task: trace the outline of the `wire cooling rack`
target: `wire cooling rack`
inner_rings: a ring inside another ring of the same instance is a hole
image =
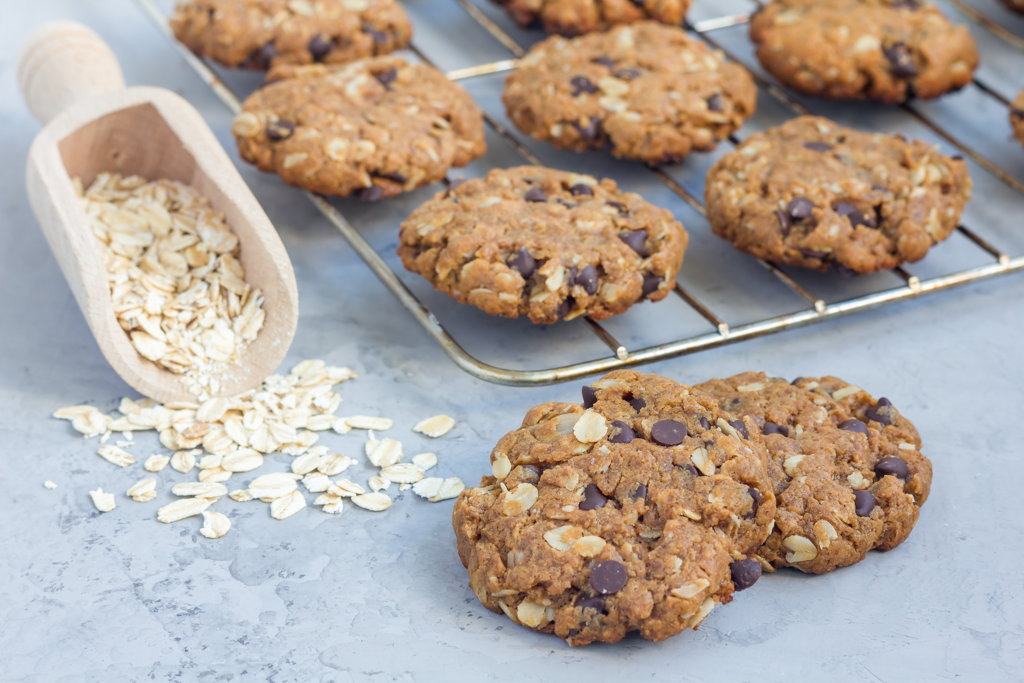
[[[956,231],[982,255],[978,264],[923,278],[900,266],[892,270],[900,284],[833,299],[815,290],[826,282],[818,277],[814,285],[801,282],[801,273],[752,257],[744,257],[752,268],[762,267],[804,304],[794,311],[730,325],[730,311],[704,303],[687,281],[688,269],[686,263],[674,286],[674,295],[703,319],[703,331],[658,343],[625,345],[606,325],[586,318],[584,323],[609,352],[555,367],[518,369],[501,367],[469,353],[416,293],[406,285],[358,229],[329,199],[314,193],[303,193],[332,224],[411,315],[460,368],[479,378],[508,385],[539,385],[565,381],[600,372],[674,357],[807,325],[957,287],[967,283],[1024,270],[1024,253],[1011,255],[971,227],[962,224]],[[1024,183],[1005,169],[1006,161],[996,162],[967,142],[926,105],[904,104],[901,111],[963,155],[1011,191],[1015,201],[1024,193]],[[447,71],[448,78],[461,82],[514,70],[516,61],[526,50],[493,14],[467,0],[447,0],[455,3],[508,53],[508,58]],[[167,26],[167,16],[153,0],[136,0],[204,81],[233,112],[240,110],[240,99],[209,64],[173,39]],[[954,7],[988,34],[981,40],[998,41],[1018,53],[1024,49],[1024,39],[963,0],[950,0]],[[718,37],[720,31],[745,25],[750,15],[742,12],[688,23],[686,28],[733,60],[741,61]],[[704,212],[698,193],[686,188],[675,169],[638,165],[629,173],[652,174],[701,217]],[[808,106],[755,69],[753,74],[764,96],[787,109],[788,115],[812,113]],[[485,113],[485,122],[492,132],[507,142],[526,163],[545,165],[529,145],[491,113]],[[1006,115],[1011,104],[1004,88],[993,87],[980,77],[970,86]],[[409,49],[425,62],[433,63],[431,56],[414,44]],[[461,306],[447,299],[435,305]],[[739,144],[739,137],[731,136],[727,144]]]

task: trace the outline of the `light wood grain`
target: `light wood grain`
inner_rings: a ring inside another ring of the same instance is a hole
[[[35,215],[101,350],[113,369],[138,392],[164,402],[190,399],[180,377],[139,356],[115,318],[107,287],[99,241],[94,237],[70,179],[78,176],[86,186],[102,171],[141,175],[150,179],[167,178],[189,184],[210,199],[214,207],[223,213],[241,242],[240,258],[249,284],[264,291],[266,322],[257,339],[246,349],[240,363],[222,383],[224,396],[251,389],[280,365],[294,336],[298,313],[297,289],[291,263],[272,224],[201,116],[184,99],[166,90],[148,87],[118,88],[123,83],[115,58],[99,37],[79,25],[63,23],[46,26],[32,35],[19,63],[19,81],[25,99],[40,120],[51,119],[31,146],[27,168],[27,190]],[[96,70],[92,77],[78,72],[81,68]]]

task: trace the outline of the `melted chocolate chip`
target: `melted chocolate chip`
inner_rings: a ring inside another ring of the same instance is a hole
[[[884,56],[890,65],[890,72],[895,78],[906,79],[911,78],[917,75],[917,70],[913,60],[912,52],[906,44],[902,42],[897,42],[885,47],[882,50]]]
[[[576,75],[571,78],[570,83],[573,89],[571,94],[574,98],[584,93],[589,94],[597,92],[598,90],[597,86],[588,78],[582,75]]]
[[[710,421],[704,416],[700,416],[698,419],[698,423],[700,424],[701,428],[706,430],[710,428]]]
[[[592,59],[591,62],[604,66],[610,69],[615,66],[616,62],[606,55],[602,55]]]
[[[888,398],[883,397],[878,399],[875,405],[865,411],[865,417],[869,420],[875,421],[887,426],[894,424],[895,414],[895,410]]]
[[[397,71],[395,68],[391,68],[384,71],[374,74],[375,78],[383,85],[387,87],[393,82],[394,82],[397,76]]]
[[[790,218],[795,221],[801,221],[811,217],[813,212],[814,205],[810,200],[803,197],[796,197],[789,201],[786,207],[786,211]]]
[[[287,139],[294,133],[296,126],[293,122],[285,120],[277,120],[270,123],[266,126],[266,132],[267,136],[271,141],[275,142]]]
[[[593,265],[587,265],[576,273],[572,279],[571,284],[581,286],[588,295],[594,295],[598,289],[598,280],[599,280],[597,268]]]
[[[669,165],[681,163],[684,158],[684,156],[678,153],[668,152],[659,159],[656,165]]]
[[[380,31],[371,27],[365,26],[363,28],[364,32],[370,36],[374,44],[379,46],[387,44],[389,41],[389,34],[383,31]]]
[[[540,469],[535,465],[522,465],[518,467],[524,471],[520,475],[520,479],[533,482],[538,481],[540,474]]]
[[[674,420],[662,420],[655,423],[651,428],[651,439],[662,446],[674,446],[683,442],[687,435],[687,430],[684,424]]]
[[[839,424],[839,429],[860,433],[868,436],[868,429],[866,424],[858,419],[854,418],[851,418]]]
[[[524,199],[528,202],[543,202],[547,201],[547,196],[543,189],[537,185],[527,190],[524,195]]]
[[[258,69],[264,70],[269,68],[272,60],[278,55],[278,51],[272,42],[268,42],[255,50],[250,54],[246,62]]]
[[[643,276],[642,289],[642,296],[645,298],[657,291],[665,279],[660,276],[652,274],[646,274]]]
[[[829,256],[828,252],[820,251],[807,248],[802,248],[798,250],[804,257],[814,259],[825,259]]]
[[[854,491],[855,511],[858,516],[869,516],[877,504],[877,499],[871,492],[864,490]]]
[[[403,184],[408,180],[403,174],[395,172],[389,173],[371,173],[375,177],[390,180],[399,184]]]
[[[612,560],[607,560],[596,564],[591,568],[589,582],[592,588],[598,593],[604,595],[617,593],[625,587],[628,579],[628,572],[622,563]]]
[[[636,412],[640,412],[647,404],[645,400],[640,397],[636,397],[631,394],[627,394],[624,398],[631,406]]]
[[[591,408],[597,401],[596,391],[593,387],[584,385],[582,388],[582,400],[584,408]]]
[[[638,484],[637,488],[629,496],[634,500],[638,500],[642,499],[646,501],[648,494],[648,487],[644,484]]]
[[[730,564],[730,572],[735,591],[741,591],[748,588],[756,583],[761,576],[762,568],[758,561],[751,559],[736,560]]]
[[[613,420],[610,424],[612,431],[611,435],[607,438],[610,443],[630,443],[635,437],[635,433],[629,425],[623,421],[619,420]]]
[[[647,253],[645,246],[647,235],[646,231],[642,230],[636,230],[619,233],[618,237],[636,253],[642,257],[646,257]]]
[[[790,431],[788,426],[784,425],[780,425],[770,421],[766,421],[762,429],[763,434],[767,435],[770,434],[780,434],[783,436],[788,437]]]
[[[724,109],[724,101],[722,96],[719,92],[711,96],[706,99],[708,110],[716,112],[722,112]]]
[[[575,305],[575,299],[571,296],[569,296],[559,304],[556,310],[556,315],[559,319],[563,319],[571,312]]]
[[[749,438],[749,434],[745,423],[741,420],[734,420],[727,423],[731,426],[745,438]]]
[[[584,490],[584,497],[579,505],[579,509],[584,510],[590,510],[602,507],[606,504],[608,500],[594,484],[588,484]]]
[[[695,477],[697,476],[701,476],[701,474],[693,464],[687,463],[679,467],[683,470]]]
[[[874,229],[877,225],[875,218],[867,212],[859,209],[851,203],[843,201],[833,203],[832,208],[836,213],[847,218],[853,227],[861,225]]]
[[[856,271],[845,266],[839,263],[835,263],[833,266],[835,270],[840,276],[848,278],[856,276],[860,274]]]
[[[788,214],[780,210],[775,210],[774,214],[779,223],[783,237],[787,237],[792,227],[792,221]]]
[[[831,151],[834,147],[830,144],[825,142],[819,141],[813,141],[804,143],[804,147],[810,150],[820,152],[824,152]]]
[[[592,141],[597,139],[601,132],[601,120],[597,117],[592,116],[586,124],[582,124],[578,121],[574,121],[573,125],[579,133],[580,137],[585,140]]]
[[[530,278],[535,273],[537,262],[525,247],[521,247],[518,251],[508,259],[507,263],[512,268],[519,272],[524,279]]]
[[[604,203],[608,206],[610,206],[616,209],[620,215],[625,216],[629,216],[630,212],[626,206],[618,202],[614,201],[608,201]]]
[[[592,188],[588,185],[582,183],[578,183],[571,186],[569,189],[570,194],[574,196],[592,196],[594,193]]]
[[[632,80],[640,76],[641,74],[640,70],[629,68],[616,70],[613,74],[616,78],[627,81]]]
[[[910,478],[910,472],[907,463],[901,458],[894,456],[889,456],[878,461],[874,469],[876,475],[880,477],[888,475],[893,475],[905,481]]]
[[[383,195],[383,191],[379,186],[375,185],[361,188],[352,194],[353,197],[365,201],[378,201]]]
[[[748,493],[752,499],[752,506],[750,511],[744,515],[744,519],[753,519],[756,515],[761,503],[763,499],[763,496],[759,490],[753,487],[748,487]]]
[[[307,48],[314,62],[319,62],[323,60],[330,51],[333,45],[333,41],[328,37],[321,34],[316,34],[308,43]]]
[[[597,596],[588,596],[581,594],[574,602],[575,606],[581,610],[591,609],[604,615],[606,606],[604,598]]]
[[[903,9],[916,10],[920,8],[920,3],[916,0],[899,0],[890,6],[894,9]]]

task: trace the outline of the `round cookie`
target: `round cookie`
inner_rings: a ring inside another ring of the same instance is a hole
[[[693,150],[709,150],[741,126],[756,108],[756,87],[746,70],[677,28],[653,22],[642,22],[572,39],[552,37],[533,47],[506,81],[502,99],[511,120],[524,133],[559,147],[579,151],[608,147],[615,156],[657,164],[678,162]]]
[[[967,27],[953,25],[934,5],[916,0],[773,0],[754,15],[750,23],[750,37],[756,45],[757,57],[766,70],[788,87],[807,94],[838,99],[869,99],[892,103],[902,102],[912,97],[933,98],[970,83],[979,59],[976,45]]]
[[[751,371],[724,380],[711,380],[693,388],[716,399],[722,409],[735,416],[753,420],[769,451],[769,471],[775,486],[776,514],[772,533],[757,554],[767,569],[789,566],[808,573],[819,574],[860,561],[872,549],[889,550],[907,539],[930,490],[932,470],[929,460],[920,453],[921,443],[917,430],[884,397],[876,401],[862,389],[833,377],[803,378],[790,382]]]
[[[306,64],[317,62],[342,62],[391,52],[407,45],[411,37],[411,25],[401,5],[394,0],[179,0],[169,22],[176,38],[197,54],[211,58],[227,66],[263,70],[280,63]]]
[[[1024,91],[1021,91],[1012,104],[1009,116],[1014,135],[1018,141],[1024,144]]]
[[[504,6],[512,18],[524,28],[538,24],[547,32],[570,36],[606,29],[619,24],[631,23],[646,19],[679,26],[683,21],[692,0],[494,0],[500,5]]]
[[[760,564],[746,556],[765,539],[775,509],[761,437],[742,438],[736,426],[754,431],[754,422],[736,422],[717,407],[714,401],[666,378],[624,369],[610,374],[583,389],[584,404],[550,403],[530,409],[520,429],[503,436],[491,454],[492,476],[485,476],[478,487],[463,491],[453,509],[453,523],[460,557],[467,568],[472,589],[483,605],[525,626],[557,635],[572,645],[618,641],[631,630],[650,640],[661,640],[700,623],[715,605],[730,602],[733,591],[749,587],[760,575]]]
[[[894,135],[860,132],[819,117],[800,117],[747,138],[737,149],[721,158],[709,172],[705,187],[705,203],[712,231],[744,251],[773,262],[822,270],[834,267],[845,274],[873,272],[923,258],[930,247],[947,238],[959,223],[960,215],[972,192],[966,162],[940,154],[933,146]]]
[[[463,166],[485,152],[482,114],[466,92],[434,68],[423,64],[410,64],[399,58],[384,56],[338,65],[278,66],[267,75],[273,81],[248,97],[232,126],[241,157],[263,170],[277,172],[286,183],[316,192],[375,200],[441,180],[451,166]]]
[[[636,194],[620,191],[612,180],[533,166],[491,170],[483,179],[469,180],[441,193],[414,211],[402,224],[398,252],[406,268],[427,278],[435,287],[461,302],[470,304],[490,314],[511,317],[527,316],[533,323],[551,323],[587,315],[598,321],[623,312],[639,300],[662,300],[673,287],[689,237],[669,211],[652,206]]]

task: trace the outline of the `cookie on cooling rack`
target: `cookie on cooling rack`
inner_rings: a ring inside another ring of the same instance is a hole
[[[469,575],[470,586],[482,604],[524,626],[561,637],[571,645],[617,641],[633,630],[656,642],[699,625],[714,607],[731,601],[733,592],[751,586],[761,574],[760,563],[748,557],[766,538],[775,510],[761,437],[752,420],[738,421],[717,407],[714,401],[664,377],[621,369],[583,388],[584,404],[548,403],[529,410],[520,428],[501,438],[491,455],[491,475],[461,494],[453,509],[453,521],[458,551]]]
[[[411,37],[411,26],[403,8],[396,0],[179,0],[169,22],[176,38],[199,55],[209,57],[227,66],[263,70],[280,63],[342,62],[391,52],[407,45]]]
[[[929,460],[921,454],[921,440],[914,426],[885,398],[876,400],[860,388],[833,377],[801,378],[792,383],[757,372],[748,372],[722,380],[711,380],[693,388],[716,399],[721,408],[762,433],[769,455],[769,473],[775,487],[776,505],[775,522],[770,536],[756,554],[768,570],[790,566],[808,573],[819,574],[858,562],[872,549],[890,550],[908,538],[930,489],[932,470]]]
[[[636,22],[647,19],[678,26],[683,23],[692,0],[493,0],[504,7],[519,25],[527,27],[539,24],[546,32],[574,36],[594,31],[605,30],[616,25]]]
[[[494,315],[509,317],[527,316],[533,323],[551,323],[587,315],[599,320],[621,313],[640,300],[661,300],[672,290],[688,239],[686,231],[667,210],[654,207],[636,194],[620,191],[612,180],[532,166],[491,170],[484,178],[470,180],[441,193],[417,209],[402,223],[398,253],[406,268],[421,275],[451,297]]]
[[[873,272],[923,258],[930,247],[950,236],[972,191],[966,162],[940,154],[932,145],[894,135],[860,132],[823,118],[804,116],[748,137],[737,149],[721,158],[708,173],[705,189],[707,216],[714,233],[733,243],[739,249],[773,262],[822,270],[833,268],[847,274]]]
[[[485,152],[482,114],[468,94],[432,66],[408,63],[398,57],[384,56],[338,65],[277,66],[268,73],[270,83],[247,98],[232,127],[242,157],[262,170],[277,172],[286,183],[316,192],[375,200],[441,180],[451,166],[462,166]]]
[[[1020,13],[1024,13],[1024,0],[1001,0],[1002,4],[1009,9],[1016,12]]]
[[[838,99],[869,99],[892,103],[902,102],[912,97],[933,98],[966,85],[979,61],[976,45],[967,27],[953,24],[932,4],[917,0],[773,0],[754,15],[750,24],[750,36],[757,47],[757,56],[762,65],[785,85],[806,94]]]
[[[1011,106],[1010,113],[1010,121],[1014,134],[1018,141],[1024,144],[1024,91],[1021,91]]]
[[[570,39],[554,36],[533,47],[508,78],[502,98],[509,117],[522,132],[561,148],[576,150],[609,148],[615,156],[653,163],[675,163],[694,150],[709,150],[739,127],[756,108],[756,87],[746,70],[677,28],[653,22],[642,22]]]

